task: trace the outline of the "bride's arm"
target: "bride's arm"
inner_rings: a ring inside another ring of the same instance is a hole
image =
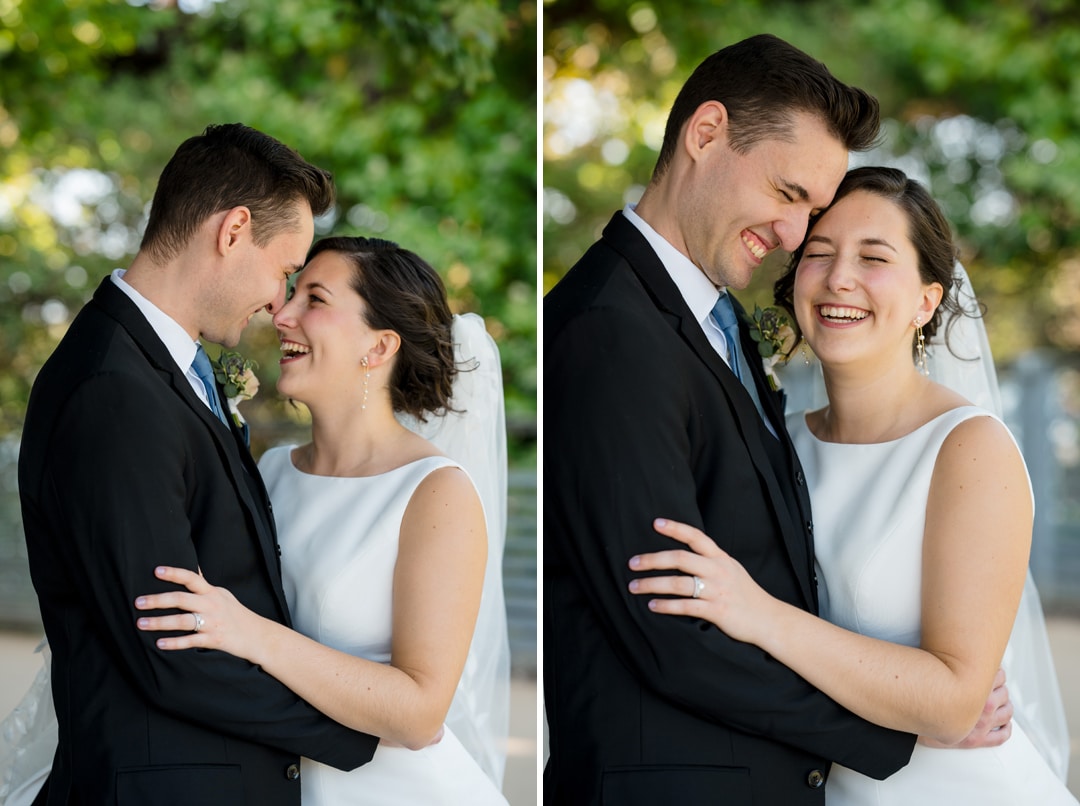
[[[696,553],[676,550],[632,558],[630,567],[636,570],[676,569],[704,580],[701,598],[654,599],[649,606],[657,612],[706,618],[735,638],[758,645],[847,708],[870,721],[953,744],[966,736],[979,717],[1007,643],[1023,586],[1031,538],[1032,510],[1029,482],[1019,453],[1003,425],[989,418],[974,418],[959,425],[949,436],[936,462],[927,509],[923,554],[921,647],[913,648],[853,633],[771,597],[753,582],[743,568],[696,528],[665,521],[656,530],[689,545]],[[631,583],[632,592],[690,597],[695,584],[686,576],[641,578]]]
[[[140,597],[135,606],[142,610],[178,608],[189,612],[139,620],[140,630],[191,630],[193,611],[204,618],[201,632],[158,640],[161,649],[211,648],[223,650],[257,664],[319,710],[347,726],[416,749],[428,745],[441,728],[463,669],[477,614],[486,560],[486,538],[482,506],[468,477],[457,468],[443,468],[428,475],[414,493],[403,518],[393,584],[392,660],[389,666],[334,650],[244,608],[226,591],[183,569],[162,569],[158,577],[185,585],[191,592],[174,592]]]

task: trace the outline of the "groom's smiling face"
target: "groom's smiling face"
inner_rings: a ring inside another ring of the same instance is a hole
[[[206,309],[202,336],[231,348],[237,344],[244,329],[254,316],[264,309],[273,314],[285,304],[287,281],[303,264],[314,234],[313,218],[307,201],[297,201],[294,227],[276,233],[263,247],[255,244],[249,221],[246,231],[238,234],[239,241],[225,271],[221,273]]]
[[[744,151],[735,151],[728,142],[726,117],[718,115],[710,128],[708,116],[691,120],[699,126],[689,133],[688,149],[693,165],[686,173],[678,194],[680,243],[672,241],[716,286],[744,289],[767,254],[777,249],[792,251],[802,242],[811,213],[827,206],[846,171],[847,150],[815,115],[798,112],[792,114],[790,137],[763,139]]]

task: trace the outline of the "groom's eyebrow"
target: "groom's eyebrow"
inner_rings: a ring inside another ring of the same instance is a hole
[[[798,184],[780,177],[779,183],[787,190],[799,199],[803,201],[809,201],[809,193],[804,187]]]

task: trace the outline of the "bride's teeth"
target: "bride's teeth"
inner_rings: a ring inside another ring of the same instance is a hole
[[[757,244],[744,236],[741,238],[753,255],[759,259],[763,259],[767,253],[766,250],[761,247]]]
[[[823,317],[831,319],[858,320],[862,320],[868,316],[868,312],[863,310],[853,308],[837,306],[823,306],[819,307],[820,312]]]
[[[280,342],[280,351],[287,356],[292,356],[310,353],[310,348],[309,346],[289,341],[284,341]]]

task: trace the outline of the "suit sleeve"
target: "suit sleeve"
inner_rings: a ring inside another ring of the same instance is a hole
[[[153,645],[158,634],[136,629],[135,596],[161,590],[164,584],[152,575],[155,565],[169,564],[194,570],[199,567],[188,513],[192,485],[213,483],[199,475],[187,443],[191,436],[164,412],[143,411],[135,401],[153,400],[137,379],[121,374],[96,375],[79,387],[61,411],[52,433],[41,501],[56,534],[68,537],[62,560],[82,602],[99,615],[93,617],[112,653],[144,696],[168,713],[243,739],[258,742],[348,770],[370,761],[379,739],[348,729],[321,714],[261,669],[225,653],[207,650],[161,651]],[[242,543],[246,536],[230,535],[223,538]]]
[[[650,525],[656,517],[670,517],[704,528],[697,481],[693,476],[695,446],[689,426],[695,417],[725,417],[727,411],[704,412],[679,378],[677,365],[658,360],[657,339],[672,336],[665,323],[666,335],[624,311],[599,308],[571,320],[545,348],[545,537],[586,595],[620,658],[646,688],[698,715],[752,734],[765,736],[827,758],[879,779],[907,764],[915,737],[870,724],[843,708],[755,646],[735,641],[704,621],[651,613],[646,597],[630,595],[628,561],[633,554],[683,547],[656,533]],[[712,535],[723,545],[723,535]]]

